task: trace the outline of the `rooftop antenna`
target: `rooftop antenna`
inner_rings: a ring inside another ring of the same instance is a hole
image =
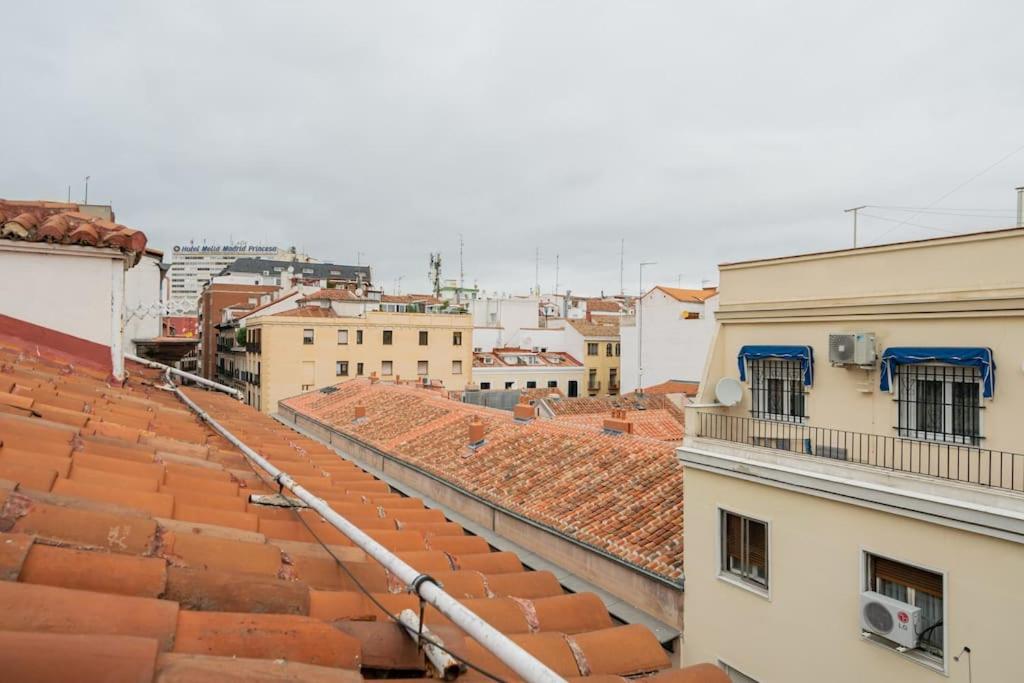
[[[1017,227],[1024,227],[1024,186],[1016,187],[1017,195]]]
[[[539,295],[540,290],[539,279],[540,250],[537,246],[535,253],[535,294]]]
[[[557,295],[559,290],[559,254],[556,253],[555,274],[555,279],[554,294]]]
[[[91,176],[86,175],[84,180],[85,184],[83,204],[88,204],[88,187],[89,181]]]
[[[428,278],[432,285],[434,296],[440,299],[441,279],[441,253],[430,253],[430,266],[428,274]]]
[[[464,261],[463,257],[464,253],[464,242],[462,233],[459,233],[459,261],[460,265],[459,286],[456,292],[456,304],[461,304],[461,296],[464,285]]]
[[[70,204],[71,202],[71,184],[67,185],[67,203]]]
[[[364,256],[364,252],[358,251],[357,252],[357,266],[361,266],[361,258],[363,254]]]
[[[845,213],[853,213],[853,247],[856,248],[857,246],[858,229],[857,222],[859,209],[867,208],[865,205],[855,207],[844,210]]]
[[[624,238],[622,238],[620,242],[620,295],[624,296]]]

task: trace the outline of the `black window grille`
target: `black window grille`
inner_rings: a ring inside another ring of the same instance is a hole
[[[791,422],[800,422],[806,418],[806,398],[802,367],[800,361],[776,359],[760,359],[749,361],[750,380],[752,404],[751,409],[752,417],[757,418]]]
[[[902,437],[976,445],[981,441],[981,378],[977,368],[942,365],[909,365],[898,368],[898,433]]]

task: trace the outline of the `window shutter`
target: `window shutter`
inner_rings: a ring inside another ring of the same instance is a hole
[[[735,515],[728,513],[724,513],[726,557],[742,558],[742,519]]]
[[[884,558],[872,556],[873,571],[875,578],[895,583],[941,598],[943,594],[942,587],[942,575]]]
[[[752,520],[748,520],[748,558],[749,564],[763,567],[767,566],[766,558],[767,552],[767,539],[766,526],[762,523]]]

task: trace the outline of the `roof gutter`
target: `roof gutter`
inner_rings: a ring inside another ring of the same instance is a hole
[[[221,384],[200,376],[154,361],[146,359],[130,354],[124,354],[124,358],[144,365],[150,368],[157,369],[174,374],[202,385],[231,395],[241,401],[244,397],[242,392],[231,387]]]
[[[529,683],[564,683],[564,679],[447,593],[428,575],[422,574],[396,556],[356,526],[333,510],[328,503],[308,491],[290,477],[240,440],[191,400],[172,382],[175,394],[217,432],[234,445],[252,462],[271,475],[278,484],[286,488],[360,548],[412,589],[424,601],[433,606]]]

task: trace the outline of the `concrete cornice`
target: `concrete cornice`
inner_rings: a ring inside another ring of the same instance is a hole
[[[1024,497],[974,486],[847,463],[835,463],[811,457],[756,450],[728,443],[710,443],[706,440],[689,439],[677,451],[677,456],[685,467],[733,477],[809,495],[817,496],[1024,544]]]

